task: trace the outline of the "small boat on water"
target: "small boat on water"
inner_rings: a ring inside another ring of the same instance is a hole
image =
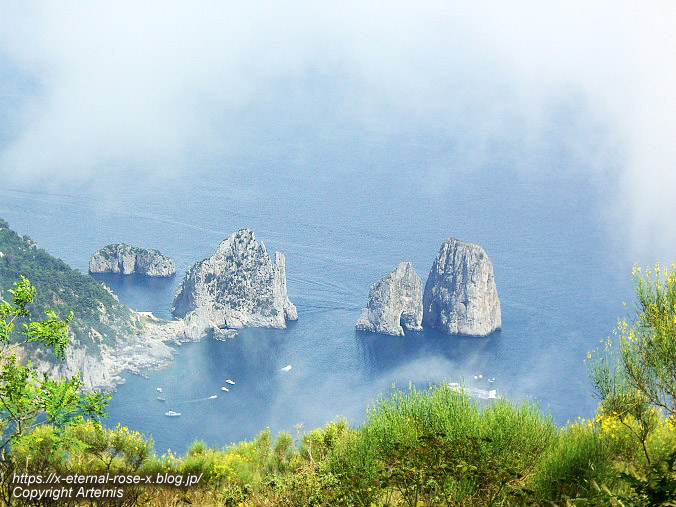
[[[223,386],[221,388],[222,391],[228,392],[230,390],[227,387]]]
[[[166,412],[164,416],[175,417],[181,416],[181,413],[170,410],[171,411]]]
[[[280,371],[287,372],[291,370],[292,368],[291,364],[286,366],[280,369]]]
[[[208,397],[209,400],[216,399],[217,397],[217,395],[213,395]]]
[[[455,392],[464,393],[470,396],[482,399],[497,399],[497,392],[495,389],[487,390],[476,388],[470,388],[461,386],[459,383],[447,383],[446,386]]]
[[[158,393],[159,392],[162,393],[163,391],[161,387],[157,387],[156,389]]]
[[[229,384],[233,385],[236,383],[233,380],[229,379],[228,378],[225,382]]]
[[[162,402],[166,401],[164,397],[157,397],[158,402],[159,401],[163,401]]]

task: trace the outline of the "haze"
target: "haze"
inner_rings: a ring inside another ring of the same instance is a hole
[[[253,151],[282,139],[287,153],[303,156],[309,142],[326,140],[345,149],[364,132],[429,147],[429,167],[420,174],[409,175],[431,199],[442,199],[446,188],[468,171],[484,171],[489,178],[496,149],[517,177],[546,178],[562,171],[602,190],[607,202],[604,220],[610,240],[629,244],[631,254],[651,262],[659,257],[673,258],[676,243],[674,187],[676,183],[676,35],[676,4],[671,1],[638,2],[598,1],[427,2],[420,6],[407,2],[342,2],[333,5],[314,2],[199,2],[163,2],[4,2],[0,7],[0,176],[3,187],[110,191],[110,184],[133,176],[139,185],[157,178],[180,179],[193,173],[208,177],[209,171],[246,171],[250,168],[228,164],[235,152]],[[560,149],[566,161],[557,167],[543,167],[541,154]],[[382,159],[374,170],[386,181],[399,169],[395,161]],[[309,178],[339,178],[336,166],[319,165]],[[294,163],[280,161],[279,172],[294,172]],[[358,177],[360,169],[346,167],[347,177]]]

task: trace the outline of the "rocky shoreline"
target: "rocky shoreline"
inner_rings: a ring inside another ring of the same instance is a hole
[[[78,373],[82,375],[83,388],[88,391],[115,391],[117,387],[125,381],[122,375],[125,371],[145,377],[147,371],[159,370],[170,365],[176,351],[175,347],[187,342],[198,341],[205,336],[204,330],[196,324],[182,320],[168,321],[149,317],[133,311],[133,317],[143,327],[139,334],[115,348],[100,344],[95,352],[88,351],[86,347],[73,343],[67,347],[64,361],[55,363],[38,357],[29,357],[38,371],[46,373],[52,378],[69,378]]]

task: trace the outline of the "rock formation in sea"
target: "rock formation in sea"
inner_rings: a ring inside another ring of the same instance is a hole
[[[367,306],[362,311],[356,323],[356,330],[368,331],[398,336],[404,336],[404,328],[411,330],[420,330],[423,316],[422,297],[422,282],[410,262],[401,262],[396,269],[371,286]]]
[[[195,264],[188,271],[178,288],[173,304],[173,315],[194,322],[217,337],[223,335],[224,329],[250,327],[285,328],[287,320],[297,320],[297,310],[287,297],[285,263],[285,256],[277,251],[272,262],[263,242],[258,242],[250,229],[242,229],[233,234],[220,244],[213,256]]]
[[[433,263],[423,294],[423,325],[450,334],[481,336],[487,335],[501,327],[501,310],[494,278],[492,261],[481,246],[460,241],[454,238],[448,238],[442,245]]]
[[[90,259],[89,268],[89,273],[117,273],[126,275],[133,274],[139,274],[152,277],[168,277],[174,275],[176,271],[173,261],[156,250],[137,247],[124,244],[111,244],[94,253]]]
[[[191,313],[183,319],[168,321],[157,318],[149,312],[136,312],[123,305],[108,287],[90,276],[84,275],[36,246],[32,240],[13,231],[4,220],[0,219],[0,298],[6,295],[22,274],[32,281],[41,298],[35,310],[37,315],[48,309],[62,316],[74,310],[74,316],[69,325],[69,341],[63,361],[36,344],[29,343],[16,347],[14,351],[21,365],[31,360],[34,368],[54,379],[69,378],[79,373],[85,390],[113,390],[124,381],[123,375],[126,370],[144,377],[149,369],[158,369],[169,365],[176,350],[174,346],[187,342],[200,340],[209,335],[216,339],[227,339],[237,335],[234,329],[210,329],[211,321],[204,316]],[[278,290],[286,290],[282,280],[278,285]]]

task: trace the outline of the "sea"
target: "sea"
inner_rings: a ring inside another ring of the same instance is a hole
[[[370,127],[333,137],[307,128],[299,134],[290,128],[252,135],[233,154],[197,162],[166,174],[124,171],[118,180],[90,180],[56,188],[39,181],[19,186],[0,182],[0,216],[19,232],[31,236],[39,246],[86,274],[89,256],[104,245],[120,242],[157,249],[175,260],[178,275],[165,279],[110,275],[98,275],[128,307],[170,320],[173,295],[187,268],[212,254],[221,241],[240,228],[251,228],[271,253],[278,250],[286,255],[288,292],[300,316],[285,329],[242,329],[234,340],[220,341],[208,339],[179,346],[171,366],[143,377],[129,374],[111,398],[106,425],[120,424],[153,437],[157,450],[184,451],[194,439],[218,447],[253,438],[266,428],[298,434],[342,417],[356,427],[365,421],[367,408],[395,389],[424,388],[444,382],[459,382],[481,389],[495,389],[499,397],[536,403],[559,424],[593,414],[598,403],[587,377],[585,359],[611,333],[618,319],[632,313],[631,259],[609,225],[607,190],[568,168],[585,163],[559,146],[539,152],[537,164],[546,170],[519,169],[509,147],[497,145],[469,164],[446,139],[431,133],[386,133]],[[502,311],[502,329],[486,337],[448,336],[430,329],[397,337],[355,331],[355,321],[365,305],[370,286],[403,261],[411,261],[424,283],[441,243],[449,236],[481,245],[492,259]],[[182,413],[180,417],[165,417],[167,409]],[[220,390],[230,378],[229,393]],[[159,386],[166,401],[157,401]]]

